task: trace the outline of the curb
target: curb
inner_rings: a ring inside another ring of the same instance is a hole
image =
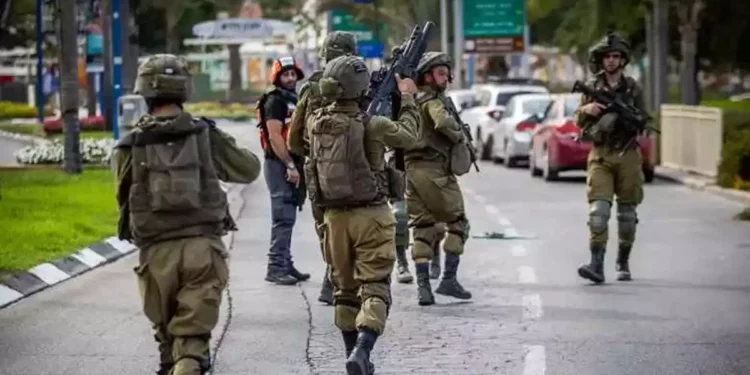
[[[67,280],[114,261],[134,252],[138,249],[129,242],[123,241],[115,237],[110,237],[102,241],[84,248],[73,254],[50,262],[42,263],[20,274],[14,276],[0,283],[0,308],[4,308],[29,296]]]
[[[33,136],[25,134],[10,132],[4,130],[0,130],[0,137],[15,140],[32,143],[39,141],[48,141],[41,137]]]
[[[731,200],[746,204],[750,204],[750,192],[724,188],[717,185],[705,179],[689,176],[681,176],[679,172],[670,170],[663,167],[656,166],[655,171],[655,177],[681,184],[695,190],[708,192]]]

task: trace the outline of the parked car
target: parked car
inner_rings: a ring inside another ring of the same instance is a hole
[[[573,116],[580,102],[580,94],[553,94],[554,100],[545,113],[543,121],[533,132],[529,160],[529,169],[532,176],[537,177],[541,176],[547,181],[558,180],[560,171],[587,170],[587,156],[592,147],[591,142],[576,140],[581,131],[573,120]],[[653,181],[654,175],[654,167],[650,158],[653,148],[653,140],[646,136],[639,136],[637,140],[643,157],[643,163],[642,167],[645,181],[649,183]]]
[[[513,96],[508,102],[499,123],[494,129],[492,136],[492,158],[497,163],[503,162],[509,168],[516,166],[517,162],[528,160],[532,133],[538,124],[543,120],[546,109],[552,101],[551,95],[547,93],[536,93],[534,94],[521,94]]]
[[[482,84],[471,87],[476,94],[474,106],[463,111],[461,115],[462,120],[469,125],[474,139],[474,146],[479,151],[481,160],[487,160],[491,159],[492,147],[494,141],[492,136],[494,129],[499,123],[508,102],[515,95],[527,93],[548,93],[548,89],[544,86],[521,84],[523,85],[514,84],[510,85],[506,84]]]
[[[452,100],[457,109],[461,112],[473,106],[475,101],[475,92],[470,89],[460,89],[458,90],[450,90],[446,91],[446,95]]]

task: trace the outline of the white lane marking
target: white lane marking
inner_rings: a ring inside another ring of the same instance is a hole
[[[49,285],[53,285],[67,279],[71,276],[61,270],[57,267],[49,263],[42,263],[28,270],[44,282]]]
[[[483,204],[484,203],[486,202],[486,198],[485,197],[480,195],[476,195],[475,198],[478,202]]]
[[[537,279],[533,268],[528,266],[520,266],[518,269],[519,282],[526,284],[535,284],[537,281]]]
[[[506,227],[510,227],[512,225],[509,219],[505,217],[499,217],[498,219],[498,223],[502,226]]]
[[[524,368],[523,375],[544,375],[546,371],[546,360],[545,347],[540,345],[534,345],[532,346],[526,346],[526,354],[524,358]]]
[[[495,215],[499,213],[499,211],[495,206],[491,205],[487,205],[486,207],[485,205],[485,209],[489,215]]]
[[[515,237],[519,236],[519,235],[515,228],[511,227],[507,227],[509,228],[505,228],[504,233],[505,237]]]
[[[526,248],[520,245],[514,245],[511,250],[512,251],[512,255],[516,257],[522,257],[526,255]]]
[[[542,303],[541,298],[538,294],[531,294],[522,296],[523,318],[524,321],[532,320],[536,320],[542,317],[543,313]]]

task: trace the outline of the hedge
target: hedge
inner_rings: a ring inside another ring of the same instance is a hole
[[[35,118],[37,115],[37,108],[24,103],[11,102],[7,101],[0,101],[0,119],[4,120],[8,119],[27,118]],[[50,109],[45,108],[44,112],[45,116],[50,116],[54,115],[54,111]]]
[[[729,101],[704,101],[703,105],[721,108],[723,112],[723,143],[721,160],[718,168],[717,185],[724,187],[750,191],[750,101],[733,102]]]

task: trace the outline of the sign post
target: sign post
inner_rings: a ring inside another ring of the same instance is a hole
[[[493,54],[516,53],[525,53],[527,48],[525,36],[526,32],[526,0],[463,0],[463,29],[464,49],[465,53],[484,53]]]

